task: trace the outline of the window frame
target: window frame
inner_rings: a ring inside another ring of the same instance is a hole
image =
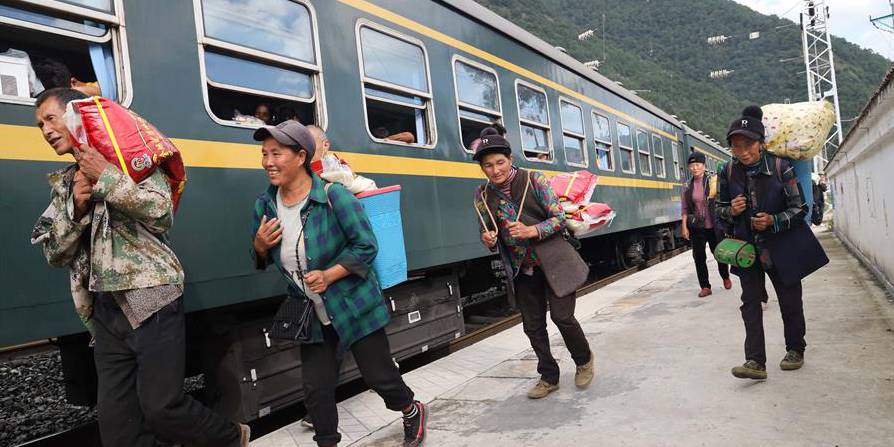
[[[325,131],[328,127],[328,112],[325,101],[324,75],[323,71],[316,10],[308,0],[288,0],[306,8],[309,15],[314,48],[315,64],[240,45],[222,41],[205,35],[204,21],[202,0],[193,0],[196,30],[202,97],[206,112],[215,123],[225,126],[243,129],[256,129],[263,126],[249,123],[241,123],[220,118],[211,110],[208,85],[220,89],[258,96],[280,99],[310,104],[316,102],[316,125]],[[243,59],[258,63],[270,63],[275,67],[309,72],[314,95],[309,99],[211,81],[207,75],[205,60],[206,47],[210,47],[212,52]]]
[[[374,142],[403,147],[410,147],[428,149],[433,149],[437,146],[438,137],[433,88],[429,58],[427,49],[421,40],[370,20],[362,18],[355,23],[355,45],[357,53],[358,69],[358,75],[362,99],[363,119],[363,125],[369,138]],[[427,85],[430,91],[425,92],[387,82],[366,77],[363,62],[362,45],[360,33],[363,26],[418,47],[422,50],[425,67]],[[388,90],[392,90],[423,98],[426,102],[421,107],[400,102],[377,98],[373,100],[413,108],[425,110],[426,118],[431,141],[427,144],[409,143],[377,138],[372,134],[369,123],[366,88],[367,84]]]
[[[619,154],[619,164],[621,172],[629,174],[636,174],[637,157],[636,156],[637,153],[634,129],[632,125],[622,122],[619,119],[616,123],[616,127],[624,126],[630,130],[631,146],[626,147],[621,143],[620,136],[621,133],[616,129],[618,137],[618,144],[619,150],[629,151],[631,156],[631,169],[626,171],[623,167],[623,163],[620,159],[620,151]]]
[[[657,134],[653,133],[651,134],[652,140],[652,154],[655,161],[653,164],[654,173],[657,178],[667,178],[665,159],[664,141],[665,139]],[[661,155],[656,151],[656,147],[661,147]],[[656,169],[660,165],[662,169]],[[658,144],[656,145],[656,140]]]
[[[0,25],[23,28],[92,43],[109,43],[112,50],[116,68],[118,102],[125,107],[129,107],[133,99],[133,93],[127,34],[125,25],[123,0],[113,0],[115,14],[110,14],[84,7],[52,0],[16,0],[19,4],[41,7],[50,13],[59,13],[74,14],[79,16],[104,22],[109,28],[108,32],[103,36],[98,37],[81,34],[76,32],[16,19],[0,16]],[[37,98],[25,98],[0,94],[0,103],[35,106]],[[16,7],[14,3],[8,6]]]
[[[588,138],[586,132],[586,127],[584,119],[585,114],[583,107],[579,104],[566,97],[559,96],[559,120],[563,138],[562,142],[563,154],[566,166],[571,166],[585,168],[589,168],[589,156],[588,158],[589,147],[587,142]],[[566,129],[562,116],[562,111],[563,103],[576,108],[580,111],[581,125],[583,132],[579,133]],[[572,163],[568,161],[567,153],[567,149],[564,144],[564,139],[567,135],[581,142],[581,149],[584,163]]]
[[[462,120],[466,119],[484,124],[491,125],[475,118],[463,117],[460,112],[464,108],[476,113],[497,117],[493,120],[503,124],[503,114],[502,99],[499,76],[495,69],[458,54],[453,54],[450,62],[451,70],[453,74],[454,96],[457,107],[457,129],[459,133],[460,141],[460,145],[463,151],[470,154],[474,154],[474,151],[469,150],[462,141]],[[459,99],[459,91],[455,66],[456,62],[460,62],[467,65],[486,71],[494,75],[496,83],[497,103],[499,110],[494,111],[471,104],[463,102]]]
[[[608,115],[604,115],[595,110],[591,110],[591,122],[593,131],[594,153],[596,157],[595,165],[597,169],[607,172],[615,172],[615,165],[616,167],[612,140],[613,136],[612,132],[613,128],[617,131],[612,125],[610,117]],[[608,124],[609,137],[608,141],[599,139],[597,135],[596,128],[597,117],[601,117],[605,119]],[[607,145],[608,147],[607,153],[611,169],[605,169],[599,166],[599,144]]]
[[[544,88],[523,80],[517,78],[514,83],[516,106],[518,117],[520,143],[523,142],[523,135],[522,126],[525,125],[541,129],[546,132],[546,139],[549,151],[547,152],[550,156],[550,160],[541,160],[535,157],[530,159],[525,153],[525,149],[522,143],[519,146],[523,158],[527,161],[546,164],[556,164],[556,160],[554,144],[552,136],[549,95]],[[545,98],[545,104],[547,115],[547,123],[545,124],[522,118],[521,114],[519,96],[519,84],[525,87],[539,92],[543,94]]]
[[[681,145],[675,141],[671,141],[671,144],[673,161],[675,180],[681,180],[682,168],[680,156],[682,155],[678,152]]]
[[[648,158],[649,162],[649,172],[647,173],[642,169],[642,165],[640,165],[640,174],[647,177],[653,177],[654,171],[652,164],[652,157],[650,145],[650,133],[645,130],[637,128],[635,131],[635,135],[634,142],[636,146],[636,154],[639,155],[645,154]],[[643,134],[647,137],[645,138],[647,147],[645,151],[640,147],[639,138],[639,134]]]

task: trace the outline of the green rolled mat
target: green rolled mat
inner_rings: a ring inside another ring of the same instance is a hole
[[[719,243],[715,249],[714,253],[715,259],[719,262],[742,268],[750,268],[755,262],[757,255],[755,246],[748,242],[736,239],[726,238]]]

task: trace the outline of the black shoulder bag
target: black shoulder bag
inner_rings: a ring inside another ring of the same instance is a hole
[[[289,293],[281,304],[274,317],[270,331],[270,338],[289,341],[308,342],[312,339],[312,321],[314,314],[314,305],[302,289],[295,284],[294,290],[301,296],[296,297]],[[300,245],[310,210],[301,217],[302,227],[298,237],[298,241]],[[297,277],[303,282],[304,274],[297,251],[297,244],[295,248],[298,265]],[[284,273],[289,274],[283,268]]]

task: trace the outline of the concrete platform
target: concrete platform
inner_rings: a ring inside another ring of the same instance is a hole
[[[732,378],[730,368],[743,362],[744,331],[738,310],[740,289],[736,280],[733,290],[723,290],[714,265],[710,265],[715,294],[700,300],[691,256],[687,253],[617,282],[578,300],[577,314],[596,354],[597,376],[588,390],[577,390],[573,383],[573,364],[554,327],[550,326],[553,347],[563,369],[560,390],[540,401],[527,400],[525,392],[536,380],[536,362],[520,325],[403,376],[430,409],[429,432],[425,446],[711,446],[756,445],[799,446],[894,446],[894,307],[870,275],[828,231],[818,233],[832,263],[806,280],[804,296],[808,346],[803,370],[783,372],[776,365],[785,353],[778,304],[770,287],[770,306],[765,316],[769,379],[761,383]],[[401,446],[402,428],[397,414],[387,411],[378,396],[369,391],[339,404],[344,446]],[[313,446],[312,432],[296,423],[251,443],[256,447]]]

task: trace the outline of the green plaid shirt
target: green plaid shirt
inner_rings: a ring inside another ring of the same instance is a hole
[[[340,184],[334,182],[328,191],[328,200],[323,180],[314,174],[309,199],[301,211],[301,216],[307,215],[304,238],[307,261],[307,271],[324,270],[338,263],[352,274],[329,285],[322,296],[333,327],[336,331],[343,346],[349,347],[355,342],[387,325],[390,319],[390,315],[371,264],[377,253],[377,242],[365,211],[358,199]],[[276,202],[277,187],[272,185],[257,197],[253,215],[254,222],[252,236],[256,233],[264,214],[269,219],[277,217]],[[289,284],[288,290],[290,295],[297,295],[297,285],[281,265],[279,245],[270,250],[266,259],[255,258],[257,268],[264,269],[272,262],[283,274]],[[321,324],[316,317],[313,322],[311,343],[323,342]]]

